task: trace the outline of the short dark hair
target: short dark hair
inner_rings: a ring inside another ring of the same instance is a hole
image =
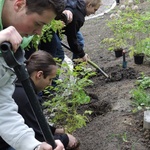
[[[66,4],[66,0],[26,0],[27,12],[28,13],[35,12],[39,14],[42,14],[44,10],[48,10],[49,9],[53,10],[56,14],[57,15],[61,13],[62,13],[62,12],[64,9]]]
[[[54,65],[55,67],[56,65],[56,63],[53,58],[48,52],[40,50],[39,50],[35,52],[29,57],[29,59],[25,61],[26,65],[29,75],[30,75],[35,71],[43,71],[43,75],[45,79],[52,71]]]

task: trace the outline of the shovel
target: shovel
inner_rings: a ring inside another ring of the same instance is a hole
[[[107,74],[99,67],[97,67],[99,66],[92,61],[90,60],[86,61],[100,72],[107,78],[110,78],[108,74]]]
[[[99,65],[97,65],[93,62],[90,60],[87,61],[87,62],[99,71],[107,78],[110,78],[108,74],[107,74],[99,67],[97,66]],[[61,42],[61,45],[71,51],[70,47],[65,44]]]
[[[14,68],[14,70],[18,78],[21,82],[28,98],[31,105],[36,118],[39,125],[43,134],[45,141],[50,144],[53,148],[53,150],[56,146],[53,135],[52,134],[49,126],[41,109],[41,107],[31,83],[28,72],[24,64],[24,59],[25,61],[24,55],[24,51],[19,47],[16,53],[13,53],[12,49],[12,45],[8,42],[4,42],[0,45],[0,49],[2,53],[2,55],[4,59],[9,67]]]
[[[125,54],[126,52],[127,51],[123,50],[122,55],[123,55],[123,59],[122,68],[127,68],[127,62],[125,58]]]

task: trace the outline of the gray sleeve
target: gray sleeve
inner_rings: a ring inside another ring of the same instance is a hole
[[[36,146],[40,144],[40,142],[35,139],[33,130],[26,125],[24,124],[24,120],[21,115],[17,112],[18,110],[18,108],[16,104],[12,98],[12,95],[14,91],[14,81],[16,77],[13,71],[9,68],[7,66],[4,61],[2,57],[0,57],[0,136],[10,145],[15,149],[18,150],[33,150]]]

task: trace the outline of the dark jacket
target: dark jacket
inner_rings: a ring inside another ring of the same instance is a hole
[[[77,39],[77,33],[83,25],[85,21],[86,11],[86,5],[84,0],[67,0],[67,4],[65,10],[70,10],[73,14],[73,18],[72,22],[66,25],[65,29],[65,33],[67,37],[67,40],[72,52],[79,56],[79,57],[83,57],[85,54],[82,47],[78,44]]]
[[[33,111],[27,96],[21,83],[16,83],[16,86],[15,91],[13,95],[13,97],[18,106],[18,111],[23,117],[25,121],[25,125],[26,124],[30,127],[35,131],[35,138],[40,141],[43,142],[44,140],[45,142],[44,137],[41,131],[37,121],[36,119]],[[59,135],[54,135],[54,133],[56,128],[51,126],[50,126],[52,133],[54,136],[54,139],[60,139],[64,145],[66,147],[68,144],[69,140],[67,135],[65,134]],[[4,150],[10,146],[4,141],[2,140],[4,139],[0,138],[0,150]],[[38,101],[42,102],[41,96],[40,98],[37,94]],[[31,81],[33,85],[34,89],[35,89],[34,83]],[[36,93],[36,90],[35,91]]]
[[[72,52],[81,58],[85,55],[84,51],[81,45],[79,43],[78,45],[77,37],[77,33],[83,25],[85,21],[86,11],[86,5],[84,1],[85,0],[66,0],[66,5],[65,10],[70,10],[73,14],[73,19],[71,23],[67,24],[67,19],[66,15],[63,14],[59,15],[54,19],[59,20],[65,21],[63,22],[66,23],[66,27],[62,30],[64,30],[64,34],[66,35],[69,46]],[[64,58],[64,52],[62,52],[61,45],[59,37],[53,37],[50,43],[46,36],[46,42],[42,40],[40,42],[39,48],[42,50],[48,51],[53,56],[61,59],[62,61]],[[26,53],[31,53],[30,51],[26,51]],[[57,33],[53,33],[54,36]],[[46,32],[45,34],[47,34]],[[32,49],[31,50],[32,52]]]

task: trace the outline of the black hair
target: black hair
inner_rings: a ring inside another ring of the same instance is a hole
[[[42,14],[43,12],[44,11],[50,9],[54,11],[56,14],[56,15],[61,14],[64,9],[66,4],[66,0],[26,0],[27,12],[28,13],[37,12],[35,13]]]

